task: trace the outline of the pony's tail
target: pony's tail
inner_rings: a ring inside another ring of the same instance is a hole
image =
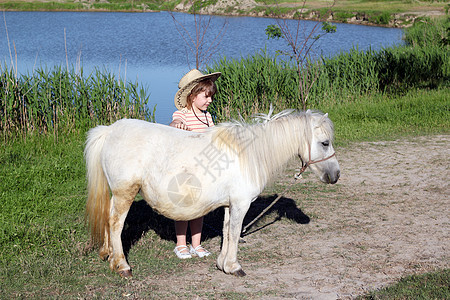
[[[86,145],[84,152],[87,170],[87,182],[88,196],[86,206],[86,212],[85,216],[91,233],[91,239],[95,247],[96,246],[102,246],[105,240],[106,234],[109,230],[110,200],[110,194],[107,180],[102,167],[100,156],[105,140],[105,139],[109,132],[109,128],[106,126],[99,126],[89,130]]]

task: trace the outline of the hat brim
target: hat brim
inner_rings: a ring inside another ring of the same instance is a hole
[[[174,103],[177,109],[181,110],[186,107],[187,103],[187,97],[191,92],[194,87],[201,81],[208,79],[215,81],[221,76],[221,72],[216,72],[214,73],[208,74],[198,77],[191,81],[187,84],[179,89],[176,94],[174,99]]]

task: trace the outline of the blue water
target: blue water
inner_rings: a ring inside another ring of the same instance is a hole
[[[150,107],[156,106],[156,122],[169,123],[175,107],[173,101],[179,79],[196,64],[192,56],[187,57],[188,50],[170,14],[166,12],[148,13],[65,12],[3,12],[4,21],[0,23],[0,61],[2,65],[16,65],[16,56],[18,73],[28,73],[38,67],[52,67],[57,65],[73,67],[77,69],[81,66],[85,75],[96,68],[105,69],[128,81],[136,81],[145,86],[150,94]],[[268,40],[264,29],[271,24],[276,24],[276,20],[268,18],[238,17],[227,17],[213,16],[211,20],[208,39],[212,40],[226,21],[227,25],[225,33],[221,35],[221,41],[209,64],[223,57],[240,59],[263,49],[274,56],[277,50],[288,50],[285,40]],[[338,32],[322,37],[314,46],[311,54],[330,56],[357,46],[360,50],[388,47],[402,43],[402,30],[395,29],[346,24],[336,24]],[[192,14],[173,13],[175,17],[190,33],[194,32],[194,22]],[[303,21],[300,37],[310,32],[315,23],[311,21]],[[296,26],[296,21],[288,21],[292,26]]]

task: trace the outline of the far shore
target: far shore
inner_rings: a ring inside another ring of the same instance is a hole
[[[234,1],[218,0],[215,4],[211,4],[195,12],[199,14],[230,16],[243,16],[276,18],[295,19],[364,25],[398,28],[408,27],[418,20],[428,17],[432,18],[448,15],[448,7],[443,3],[423,3],[409,7],[402,6],[395,2],[385,3],[381,6],[374,2],[371,6],[358,8],[347,5],[347,2],[337,3],[332,8],[328,8],[317,2],[294,2],[284,3],[280,1],[280,6],[270,5],[264,5],[251,0]],[[165,11],[192,13],[192,6],[181,3],[168,8],[143,2],[139,3],[132,0],[118,3],[87,1],[83,0],[71,2],[64,0],[57,2],[49,2],[41,0],[0,2],[0,8],[4,11],[59,11],[88,12],[128,12],[139,13]]]

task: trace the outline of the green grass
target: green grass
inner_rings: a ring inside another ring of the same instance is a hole
[[[110,271],[107,263],[102,263],[89,242],[88,232],[84,222],[84,209],[86,198],[86,190],[85,167],[83,159],[84,134],[69,134],[63,136],[57,141],[51,136],[29,136],[27,140],[17,139],[2,143],[0,155],[0,211],[0,287],[2,291],[2,298],[46,298],[66,295],[72,297],[84,293],[86,288],[110,287],[111,291],[105,292],[102,288],[92,294],[104,296],[109,294],[120,295],[126,291],[126,283]],[[165,274],[177,272],[180,268],[178,261],[171,256],[172,240],[163,240],[154,232],[138,226],[133,226],[142,231],[129,233],[133,236],[146,235],[129,252],[131,263],[137,270],[136,274],[161,276]],[[167,227],[171,229],[172,221],[165,220]]]
[[[86,194],[85,168],[83,159],[84,133],[60,135],[57,141],[53,135],[28,135],[26,140],[19,138],[2,142],[0,157],[0,210],[0,284],[4,297],[47,297],[83,295],[88,288],[94,296],[117,298],[130,292],[128,284],[110,271],[108,264],[100,261],[96,252],[90,244],[87,230],[84,223],[84,209]],[[327,110],[335,124],[338,144],[343,144],[347,141],[393,138],[402,135],[418,135],[449,132],[449,89],[428,91],[424,90],[412,91],[404,96],[392,98],[382,96],[362,99],[343,106],[330,106]],[[136,203],[135,222],[131,223],[128,240],[133,244],[129,252],[129,261],[135,272],[134,283],[150,276],[157,279],[193,267],[191,262],[179,262],[171,253],[173,245],[173,227],[172,222],[153,213],[154,223],[150,224],[143,219],[153,212],[144,209],[141,216],[138,212],[147,206],[138,199]],[[139,295],[147,295],[143,288]]]
[[[123,299],[127,294],[143,298],[169,296],[159,287],[148,280],[158,280],[193,267],[198,261],[180,261],[171,253],[174,237],[173,222],[152,212],[141,198],[135,201],[123,237],[127,250],[129,263],[135,272],[132,285],[110,272],[107,263],[102,263],[89,241],[88,232],[84,222],[84,209],[86,198],[86,183],[83,153],[85,134],[88,128],[100,122],[109,123],[122,116],[143,117],[147,112],[139,110],[146,101],[141,101],[134,85],[127,86],[106,73],[99,72],[85,81],[58,68],[49,72],[37,72],[37,77],[17,78],[8,71],[3,73],[0,81],[3,85],[1,103],[0,200],[0,288],[3,298],[72,298],[83,297]],[[450,134],[450,88],[448,84],[448,65],[442,64],[434,68],[437,77],[425,75],[432,70],[424,66],[430,62],[429,57],[441,58],[439,46],[435,55],[425,47],[391,49],[381,53],[393,53],[391,57],[381,56],[385,60],[373,62],[380,54],[354,52],[326,61],[328,67],[317,90],[310,100],[313,107],[328,113],[335,125],[337,146],[353,141],[372,140],[431,134]],[[224,72],[220,82],[216,110],[226,115],[231,95],[235,98],[237,107],[249,115],[254,112],[266,112],[271,100],[276,99],[277,110],[298,105],[291,97],[294,90],[295,74],[287,66],[261,55],[256,55],[244,61],[247,65],[242,72],[242,61],[221,61]],[[368,299],[448,298],[448,269],[440,272],[406,278],[389,290],[387,297],[384,290],[371,293]],[[81,110],[90,98],[94,107],[82,116],[75,115],[74,102]],[[34,113],[26,114],[17,99],[27,99],[27,108],[35,107]],[[224,293],[219,296],[234,298],[249,296],[245,293]],[[420,75],[413,78],[400,76],[402,70],[408,70]],[[192,291],[181,291],[172,297],[190,297]],[[388,64],[397,72],[380,72]],[[66,111],[65,118],[53,118],[61,111]],[[120,101],[122,108],[108,110],[108,103],[114,108]],[[78,130],[68,130],[63,124],[71,124]],[[65,121],[59,127],[50,126],[56,121]],[[131,102],[137,110],[129,110]],[[202,295],[209,298],[217,295]],[[90,97],[79,97],[80,93]],[[320,190],[325,193],[333,190]]]
[[[440,90],[415,90],[409,91],[405,96],[395,96],[391,97],[384,95],[365,96],[347,103],[338,105],[334,104],[330,105],[325,104],[319,108],[324,112],[328,112],[330,117],[335,124],[336,140],[338,143],[352,141],[359,141],[371,139],[394,139],[400,136],[413,135],[436,134],[443,133],[448,134],[450,130],[450,88],[445,88]]]
[[[410,299],[422,300],[435,299],[450,299],[450,270],[445,270],[419,275],[408,276],[402,279],[395,285],[371,292],[364,296],[357,298],[360,299],[387,299],[391,300]]]

